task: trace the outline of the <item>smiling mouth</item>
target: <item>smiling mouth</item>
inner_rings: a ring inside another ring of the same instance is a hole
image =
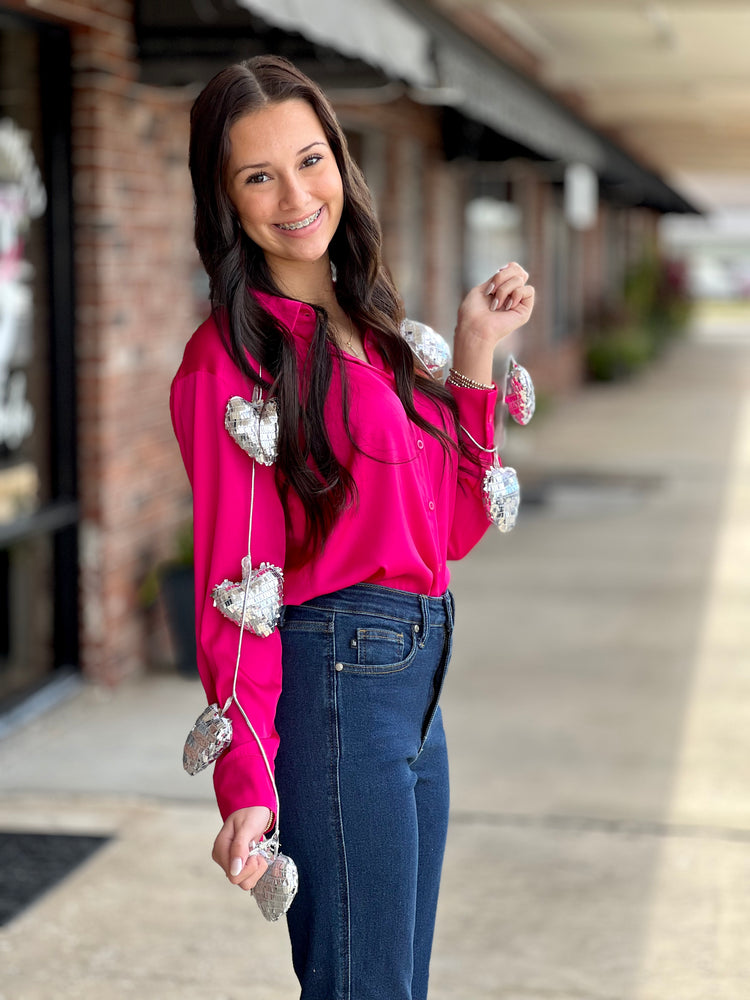
[[[276,227],[282,230],[298,230],[307,227],[317,220],[322,211],[322,207],[308,217],[298,222],[283,224],[275,224]]]

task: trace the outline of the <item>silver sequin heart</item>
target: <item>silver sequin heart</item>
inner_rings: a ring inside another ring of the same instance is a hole
[[[518,364],[512,356],[509,360],[509,368],[506,389],[505,401],[511,416],[518,424],[525,426],[532,419],[535,409],[535,392],[532,380],[527,370]]]
[[[400,327],[402,335],[433,377],[437,377],[449,363],[451,358],[451,350],[446,340],[432,328],[424,324],[405,318]]]
[[[278,417],[276,400],[274,398],[264,401],[258,389],[250,402],[239,396],[233,396],[228,401],[225,414],[225,428],[238,445],[251,457],[266,466],[273,465],[277,456],[278,432]]]
[[[212,704],[201,713],[187,737],[183,752],[183,767],[191,775],[197,774],[216,760],[230,744],[232,739],[232,720],[223,715],[217,704]]]
[[[247,587],[247,600],[244,617],[244,628],[263,638],[270,635],[278,623],[283,596],[283,571],[278,567],[269,563],[261,563],[257,569],[251,569],[249,557],[245,556],[242,562],[242,582],[226,580],[214,587],[212,594],[214,606],[228,618],[239,625],[243,620],[243,608]]]
[[[277,920],[287,912],[296,894],[298,887],[298,872],[294,861],[289,857],[280,853],[274,858],[272,854],[261,851],[268,861],[269,867],[251,891],[265,919],[272,922]]]
[[[498,464],[494,464],[486,471],[483,483],[483,497],[485,509],[488,516],[501,532],[506,533],[513,529],[516,522],[520,501],[520,487],[516,472],[512,467],[502,467]]]

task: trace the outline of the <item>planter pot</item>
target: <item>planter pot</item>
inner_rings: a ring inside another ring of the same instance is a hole
[[[197,661],[195,627],[194,582],[193,568],[189,566],[175,566],[165,569],[160,578],[160,589],[166,612],[168,625],[176,656],[176,664],[178,672],[186,676],[197,677]]]

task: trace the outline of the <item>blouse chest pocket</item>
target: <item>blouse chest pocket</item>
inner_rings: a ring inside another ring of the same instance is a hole
[[[417,459],[416,430],[409,420],[399,398],[384,376],[377,372],[361,371],[359,365],[356,372],[357,378],[350,386],[349,411],[349,423],[362,455],[379,462],[398,464],[413,462]]]

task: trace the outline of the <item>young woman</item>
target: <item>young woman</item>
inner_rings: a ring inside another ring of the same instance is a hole
[[[287,916],[294,961],[304,1000],[424,1000],[448,813],[448,761],[438,699],[451,652],[454,607],[446,562],[466,555],[489,526],[480,489],[491,456],[496,389],[491,380],[495,344],[529,319],[535,295],[521,266],[509,264],[467,295],[458,312],[451,375],[445,385],[432,377],[401,334],[402,306],[381,258],[381,234],[368,191],[329,103],[315,84],[282,58],[266,56],[224,69],[199,94],[191,114],[190,166],[195,196],[195,240],[210,281],[212,314],[190,339],[171,391],[172,420],[193,490],[199,671],[210,702],[226,704],[238,666],[231,745],[215,764],[214,781],[223,823],[212,854],[231,882],[248,891],[262,875],[266,865],[250,848],[273,827],[276,796],[262,755],[237,705],[243,706],[274,769],[283,820],[282,846],[299,867],[299,891]],[[267,635],[245,632],[238,659],[238,625],[213,605],[217,583],[240,580],[249,531],[253,565],[283,568],[284,605],[279,626]],[[273,465],[254,460],[226,430],[225,416],[230,399],[250,400],[257,389],[278,408],[278,447]]]

